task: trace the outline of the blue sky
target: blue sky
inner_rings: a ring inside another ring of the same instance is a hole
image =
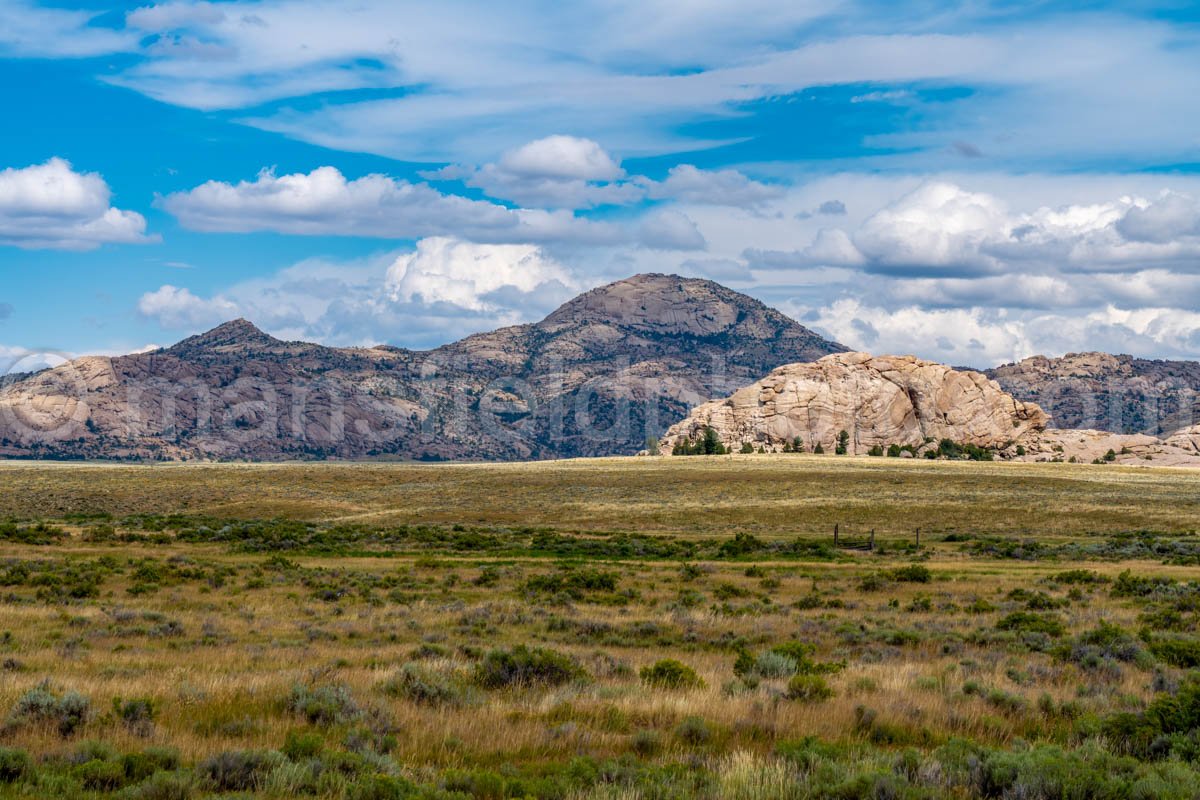
[[[6,369],[31,364],[30,352],[117,353],[165,344],[241,315],[277,335],[345,345],[385,343],[424,348],[499,325],[533,321],[581,290],[640,271],[674,272],[716,279],[755,296],[851,346],[981,367],[1033,354],[1097,349],[1160,357],[1200,357],[1200,29],[1200,14],[1193,3],[683,2],[664,0],[595,3],[181,2],[151,4],[0,2],[0,356]]]

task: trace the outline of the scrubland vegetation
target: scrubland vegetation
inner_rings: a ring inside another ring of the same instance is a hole
[[[208,467],[0,466],[0,797],[254,798],[936,798],[1191,798],[1200,790],[1200,541],[1196,534],[1200,476],[1164,470],[751,455],[710,459],[652,459],[495,466],[289,465]],[[877,529],[875,552],[834,548],[832,523],[847,537]]]

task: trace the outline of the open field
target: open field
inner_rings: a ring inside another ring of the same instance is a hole
[[[1068,536],[1143,529],[1184,533],[1200,527],[1200,470],[1098,467],[1091,465],[956,462],[790,455],[781,457],[731,456],[712,458],[620,458],[512,464],[403,465],[362,463],[128,466],[14,462],[0,463],[0,515],[24,518],[102,512],[120,516],[137,513],[210,515],[225,518],[284,518],[300,520],[361,522],[377,525],[427,523],[546,526],[585,531],[627,531],[723,535],[742,530],[769,537],[828,532],[836,522],[905,533],[919,526],[934,533],[956,530],[1042,536]]]
[[[1200,780],[1200,687],[1189,678],[1200,658],[1200,472],[1094,466],[931,462],[782,455],[720,458],[626,459],[505,465],[0,465],[0,573],[0,797],[132,797],[503,798],[1021,798],[1196,797]],[[833,548],[833,524],[854,542],[877,530],[874,553]]]

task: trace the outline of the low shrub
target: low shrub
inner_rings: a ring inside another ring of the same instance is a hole
[[[493,689],[514,686],[552,686],[561,685],[585,677],[586,673],[570,656],[546,648],[529,648],[524,645],[519,645],[509,650],[498,649],[490,651],[476,667],[475,682],[484,688]]]
[[[1148,668],[1153,660],[1145,650],[1131,634],[1119,626],[1102,620],[1096,628],[1082,633],[1069,643],[1060,647],[1054,651],[1058,657],[1073,662],[1086,669],[1100,669],[1107,663],[1111,666],[1113,661],[1136,664]]]
[[[226,792],[256,791],[260,789],[265,779],[270,772],[284,763],[284,757],[280,753],[273,751],[247,750],[238,750],[219,753],[201,762],[198,772],[209,788],[217,791]]]
[[[462,690],[446,677],[425,669],[414,663],[409,663],[402,666],[400,670],[383,685],[383,691],[393,697],[405,699],[415,703],[434,707],[460,704],[464,700]]]
[[[121,757],[121,762],[126,776],[133,781],[141,781],[160,771],[173,771],[179,769],[181,762],[179,753],[172,748],[152,747],[140,752],[130,752]]]
[[[788,699],[804,702],[818,702],[831,698],[834,693],[825,680],[819,675],[799,674],[794,676],[789,680],[786,693]]]
[[[150,735],[153,729],[153,722],[157,709],[154,701],[149,698],[137,698],[126,700],[119,698],[113,698],[113,710],[115,715],[125,726],[129,730],[137,735],[144,737]]]
[[[524,591],[531,595],[565,595],[576,601],[583,600],[590,593],[611,593],[616,591],[619,579],[615,573],[592,569],[569,569],[555,574],[531,576],[523,585]]]
[[[68,737],[77,732],[90,718],[92,714],[90,699],[76,692],[70,691],[60,694],[53,692],[48,680],[22,695],[10,713],[8,720],[9,726],[32,725],[53,725],[62,737]]]
[[[675,730],[675,735],[685,744],[696,746],[707,743],[712,737],[712,731],[709,725],[701,716],[690,716],[681,721]]]
[[[648,758],[657,755],[662,749],[661,737],[656,730],[645,729],[637,732],[631,737],[630,748],[634,754],[642,758]]]
[[[72,771],[84,789],[97,792],[111,792],[122,788],[129,782],[121,761],[93,759],[76,766]]]
[[[1097,584],[1109,582],[1108,578],[1097,573],[1095,571],[1082,569],[1072,569],[1055,574],[1051,579],[1056,582],[1070,585],[1093,584]]]
[[[762,677],[767,679],[788,677],[798,674],[827,674],[839,671],[844,665],[840,663],[815,662],[811,657],[815,649],[810,645],[802,642],[792,641],[779,644],[756,656],[745,648],[739,650],[733,668],[734,674],[745,681],[755,682]]]
[[[643,667],[639,672],[642,682],[649,686],[666,689],[689,689],[703,686],[704,682],[692,668],[675,659],[661,659],[653,664]]]
[[[796,661],[788,655],[771,651],[766,651],[758,655],[749,671],[753,675],[766,679],[790,677],[799,671],[799,667]]]
[[[353,698],[348,688],[340,685],[328,685],[312,687],[297,684],[293,687],[285,705],[288,711],[301,717],[311,724],[323,726],[349,723],[361,717],[362,711]]]
[[[1135,575],[1128,569],[1121,572],[1113,584],[1111,592],[1113,597],[1144,597],[1149,596],[1168,588],[1175,584],[1174,579],[1163,576],[1155,576]]]
[[[284,744],[281,750],[284,756],[293,761],[300,761],[318,756],[323,750],[325,745],[324,738],[318,733],[293,730],[287,733]]]
[[[996,628],[1000,630],[1031,633],[1043,633],[1049,636],[1056,637],[1062,636],[1066,631],[1064,624],[1056,617],[1052,615],[1034,613],[1026,611],[1017,611],[1009,614],[999,620],[996,624]]]
[[[193,777],[188,773],[159,771],[155,773],[129,792],[130,800],[189,800],[194,796],[195,784]]]
[[[358,779],[353,785],[349,787],[345,796],[347,800],[407,800],[413,797],[418,796],[413,785],[400,778],[384,775],[374,775]]]
[[[919,564],[914,564],[894,569],[890,573],[890,577],[894,580],[900,582],[906,582],[927,583],[932,580],[932,573],[926,566]]]
[[[1175,694],[1164,694],[1156,697],[1143,712],[1116,712],[1102,719],[1100,729],[1112,749],[1142,758],[1164,758],[1171,755],[1173,749],[1182,746],[1188,756],[1193,755],[1188,736],[1200,727],[1200,682],[1194,677],[1182,685]]]
[[[1173,638],[1153,638],[1149,640],[1148,646],[1150,651],[1155,657],[1172,666],[1190,669],[1200,667],[1200,641],[1190,638],[1171,637]]]
[[[0,783],[9,784],[15,783],[32,777],[34,770],[33,760],[25,750],[0,747]]]

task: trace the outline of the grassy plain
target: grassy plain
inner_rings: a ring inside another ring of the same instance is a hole
[[[133,797],[147,800],[215,796],[370,798],[439,797],[652,798],[1195,797],[1200,780],[1200,690],[1189,677],[1200,656],[1200,473],[1181,470],[776,455],[579,461],[505,465],[153,465],[0,464],[0,583],[0,797]],[[877,530],[874,553],[832,548],[832,525],[854,542]]]
[[[921,526],[931,531],[963,530],[1037,536],[1071,536],[1142,529],[1182,532],[1200,527],[1200,471],[1083,465],[961,462],[792,455],[775,457],[620,458],[510,464],[450,464],[416,465],[352,463],[211,465],[165,464],[150,466],[0,463],[0,515],[26,517],[105,512],[115,515],[184,513],[236,518],[284,518],[317,521],[363,521],[375,524],[431,523],[551,526],[564,529],[724,535],[740,530],[767,536],[828,533],[836,523],[902,533]]]

